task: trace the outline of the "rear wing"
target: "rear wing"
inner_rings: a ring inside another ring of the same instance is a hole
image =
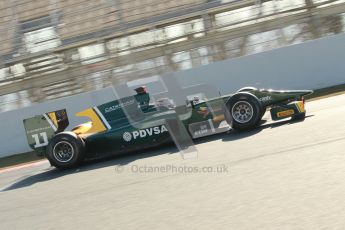
[[[65,109],[60,110],[46,113],[40,115],[36,115],[35,117],[24,119],[23,121],[29,146],[34,150],[40,155],[44,155],[46,147],[48,144],[50,139],[56,134],[65,130],[69,124],[68,117]]]

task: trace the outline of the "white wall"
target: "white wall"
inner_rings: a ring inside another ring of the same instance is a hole
[[[254,86],[260,88],[291,89],[316,89],[339,84],[345,84],[345,34],[338,35],[278,49],[266,52],[219,62],[196,68],[184,71],[179,71],[174,74],[178,79],[183,87],[202,83],[211,84],[224,94],[231,93],[244,86]],[[84,121],[83,119],[74,117],[74,113],[89,107],[100,104],[114,99],[115,97],[111,89],[107,88],[100,91],[87,93],[34,105],[30,107],[12,111],[0,113],[0,120],[1,124],[0,135],[0,157],[30,151],[30,149],[27,144],[22,119],[46,112],[66,108],[69,115],[70,123],[69,128]]]
[[[223,61],[177,73],[178,79],[185,85],[195,84],[202,82],[212,84],[224,93],[229,92],[233,92],[244,86],[254,86],[258,88],[295,89],[316,89],[339,84],[345,83],[345,34],[343,34],[281,48],[261,53]]]

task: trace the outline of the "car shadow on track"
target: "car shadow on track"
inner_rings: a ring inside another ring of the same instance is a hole
[[[152,149],[149,151],[137,151],[130,154],[103,158],[96,160],[92,160],[85,162],[77,168],[73,169],[65,169],[61,170],[54,167],[50,167],[42,171],[37,172],[33,174],[29,175],[23,177],[11,184],[1,189],[0,188],[0,192],[8,191],[21,188],[28,187],[41,182],[49,181],[60,178],[65,176],[94,170],[108,167],[117,166],[123,166],[128,164],[136,160],[138,160],[164,154],[171,154],[178,153],[178,149],[172,144],[171,144],[161,148],[157,147]]]
[[[37,183],[53,180],[64,176],[87,171],[94,170],[107,167],[116,166],[123,166],[137,160],[153,157],[158,155],[167,154],[174,154],[179,153],[178,149],[172,144],[168,144],[162,148],[163,147],[156,147],[148,151],[137,151],[130,154],[105,158],[97,160],[88,161],[79,167],[75,169],[68,169],[62,170],[51,167],[42,172],[39,172],[35,174],[24,177],[7,187],[0,191],[7,191],[26,187],[31,186]],[[205,137],[195,140],[195,144],[205,143],[217,140],[228,141],[234,141],[251,136],[257,134],[263,130],[269,128],[275,128],[286,125],[291,125],[302,121],[285,120],[277,122],[268,122],[263,120],[261,124],[256,128],[252,130],[244,132],[238,132],[233,130],[223,133],[218,134],[211,136]],[[305,117],[308,118],[314,115],[310,115]]]
[[[239,132],[235,130],[231,130],[227,132],[201,138],[195,140],[195,144],[201,143],[205,143],[221,139],[221,140],[225,142],[228,141],[235,141],[244,138],[246,138],[259,133],[265,129],[270,129],[277,128],[283,126],[297,124],[305,120],[293,120],[289,119],[287,120],[283,120],[274,122],[266,120],[262,120],[259,126],[251,130],[243,132]],[[315,116],[313,115],[309,115],[305,117],[306,119]]]

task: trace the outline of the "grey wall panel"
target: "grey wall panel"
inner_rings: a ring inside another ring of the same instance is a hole
[[[221,90],[223,93],[232,92],[244,86],[254,86],[260,88],[271,88],[284,89],[288,88],[299,89],[307,88],[314,89],[345,83],[345,34],[341,34],[335,36],[307,42],[248,56],[227,60],[196,68],[176,73],[180,82],[185,85],[196,84],[202,82],[212,84]]]

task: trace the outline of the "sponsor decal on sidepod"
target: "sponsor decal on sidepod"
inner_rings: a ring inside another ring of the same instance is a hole
[[[271,96],[264,96],[266,97],[261,97],[259,100],[263,102],[267,102],[271,100],[272,99]]]
[[[132,140],[132,139],[143,138],[148,137],[146,136],[158,135],[160,134],[168,131],[166,127],[163,125],[161,126],[151,127],[146,129],[142,129],[131,132],[127,132],[123,133],[123,139],[128,142]]]

